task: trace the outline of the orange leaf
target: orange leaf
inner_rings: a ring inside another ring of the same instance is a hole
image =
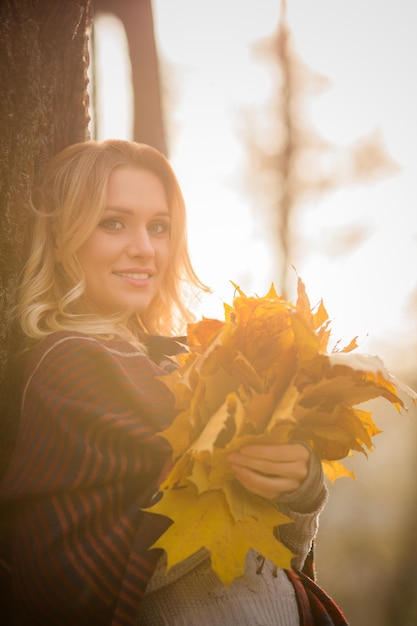
[[[296,305],[277,295],[273,284],[265,297],[248,297],[233,283],[237,295],[232,306],[225,305],[225,322],[206,318],[188,328],[189,356],[178,358],[179,371],[162,378],[173,392],[179,412],[171,426],[163,434],[171,444],[176,462],[162,487],[163,498],[149,510],[173,519],[173,524],[155,545],[166,550],[169,567],[204,547],[210,552],[213,568],[226,583],[242,574],[247,549],[255,549],[280,567],[290,567],[291,553],[274,538],[275,525],[288,523],[273,504],[245,490],[235,479],[228,462],[228,453],[250,444],[279,444],[297,440],[307,442],[321,458],[326,475],[332,481],[341,476],[355,476],[338,461],[355,451],[365,453],[373,447],[372,438],[380,432],[374,423],[370,412],[362,411],[357,405],[375,398],[383,397],[399,410],[405,405],[400,393],[417,401],[417,394],[394,379],[377,357],[355,353],[356,338],[340,351],[326,352],[330,333],[330,321],[323,301],[313,312],[303,282],[298,278]]]

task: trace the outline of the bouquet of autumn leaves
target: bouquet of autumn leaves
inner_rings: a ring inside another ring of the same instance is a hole
[[[357,347],[356,339],[343,349],[326,352],[330,335],[330,321],[322,301],[314,312],[311,308],[303,282],[299,279],[296,305],[277,295],[273,285],[266,297],[248,297],[234,284],[237,293],[232,306],[225,305],[225,321],[206,319],[189,326],[187,338],[189,353],[178,356],[178,370],[161,378],[175,395],[178,413],[171,426],[162,433],[173,448],[173,468],[161,486],[162,498],[147,511],[170,517],[172,524],[153,546],[166,550],[168,569],[204,547],[210,552],[212,568],[226,584],[243,574],[245,558],[249,549],[253,549],[279,567],[289,568],[293,554],[276,538],[275,527],[291,522],[274,503],[246,491],[235,478],[227,460],[230,453],[250,444],[279,444],[294,441],[306,441],[322,460],[324,471],[330,480],[352,474],[339,462],[354,451],[365,452],[372,449],[372,437],[378,433],[370,412],[359,409],[356,405],[382,396],[399,410],[403,407],[397,382],[390,376],[379,358],[351,352]]]

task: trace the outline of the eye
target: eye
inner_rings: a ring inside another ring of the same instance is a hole
[[[170,222],[167,220],[157,220],[159,221],[151,222],[148,226],[148,231],[152,233],[153,234],[159,235],[167,233],[169,233],[170,229]]]
[[[101,220],[98,225],[101,228],[105,230],[112,231],[120,230],[124,228],[124,224],[122,220],[115,218],[107,218],[102,220]]]

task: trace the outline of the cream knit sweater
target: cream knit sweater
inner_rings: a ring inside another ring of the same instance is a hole
[[[150,582],[136,622],[137,626],[299,626],[299,616],[293,587],[282,570],[252,551],[247,554],[244,576],[225,586],[211,568],[209,554],[203,549],[166,572],[166,558],[162,557]],[[318,517],[327,500],[328,494],[323,482],[321,465],[312,454],[312,465],[309,476],[299,490],[279,502],[279,508],[295,522],[279,527],[279,538],[296,556],[293,560],[293,568],[301,569],[318,529]]]

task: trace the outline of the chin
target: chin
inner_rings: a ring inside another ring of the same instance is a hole
[[[140,314],[138,315],[145,313],[149,307],[151,300],[150,300],[146,302],[136,303],[130,303],[126,306],[134,313],[132,314]]]

